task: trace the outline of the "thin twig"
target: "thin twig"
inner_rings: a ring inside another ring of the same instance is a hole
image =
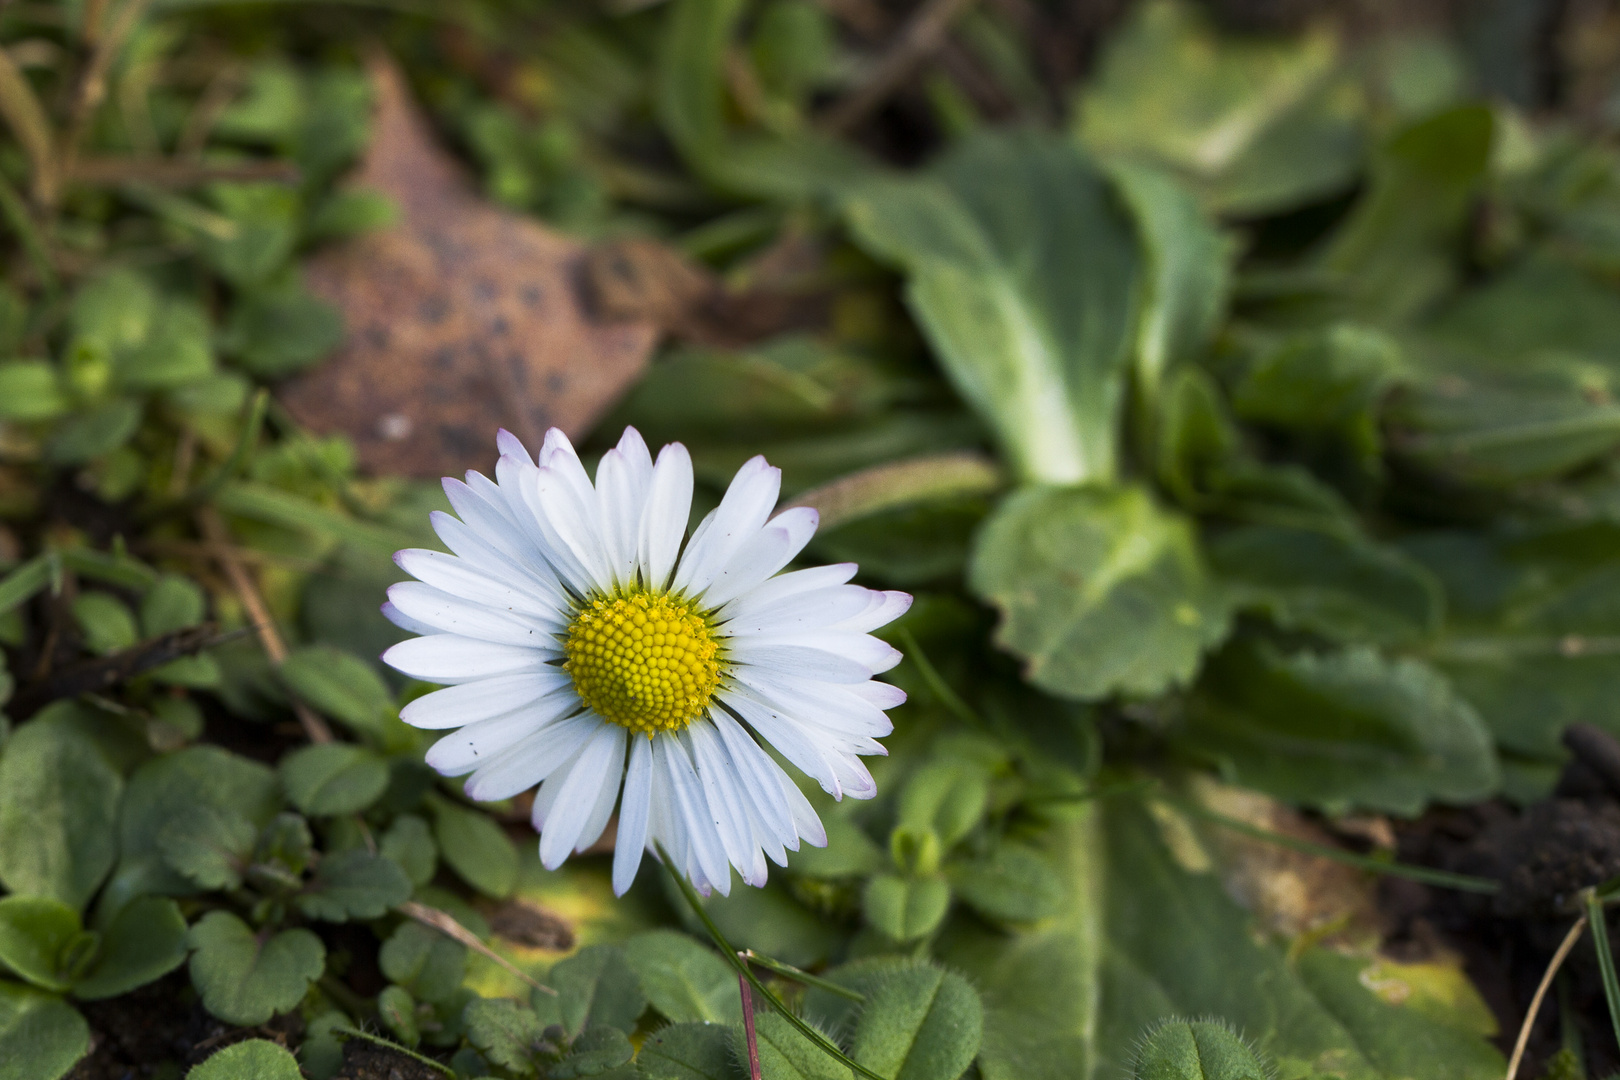
[[[539,982],[494,951],[467,928],[447,912],[413,901],[406,901],[395,909],[415,920],[440,932],[491,960],[535,990],[556,996],[558,991]]]
[[[33,194],[36,201],[46,201],[56,187],[57,167],[53,133],[43,108],[28,81],[9,54],[0,48],[0,112],[29,159]]]
[[[279,667],[287,659],[288,651],[251,576],[237,557],[224,521],[212,506],[199,508],[196,515],[200,530],[213,548],[214,555],[246,610],[264,650],[274,666]],[[308,739],[313,743],[329,743],[335,739],[327,722],[295,696],[291,695],[294,712]]]
[[[94,113],[106,96],[107,73],[123,43],[145,12],[151,0],[125,0],[103,33],[95,33],[90,58],[80,78],[71,113],[67,133],[60,149],[59,173],[61,177],[73,176],[79,146],[83,141]],[[46,202],[54,202],[57,193],[54,189],[47,193]]]
[[[744,1026],[750,1080],[762,1080],[762,1076],[756,1031],[754,1010],[751,989],[747,976],[739,973],[738,980]],[[746,957],[743,961],[746,966]]]
[[[1531,1031],[1546,993],[1560,967],[1579,939],[1581,933],[1587,924],[1587,916],[1583,913],[1572,926],[1552,958],[1535,993],[1515,1043],[1506,1074],[1505,1080],[1515,1080],[1528,1042]]]
[[[926,0],[902,29],[894,43],[873,68],[866,82],[840,101],[828,114],[821,125],[830,134],[839,134],[847,131],[885,101],[910,76],[917,66],[941,46],[952,23],[971,6],[974,0]]]

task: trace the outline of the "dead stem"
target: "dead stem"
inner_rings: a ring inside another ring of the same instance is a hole
[[[1535,1021],[1544,998],[1557,972],[1578,940],[1587,923],[1587,917],[1583,914],[1574,923],[1552,958],[1533,997],[1517,1038],[1504,1080],[1515,1080]]]

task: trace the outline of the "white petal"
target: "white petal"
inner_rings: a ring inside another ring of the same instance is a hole
[[[446,478],[443,482],[443,489],[458,517],[486,543],[518,565],[534,565],[544,561],[545,552],[537,547],[530,535],[508,514],[504,506],[492,504],[477,491],[462,481]]]
[[[575,851],[582,851],[597,842],[602,835],[618,801],[624,769],[626,738],[631,734],[619,728],[619,735],[613,760],[608,769],[609,780],[603,787],[596,804],[581,830],[575,846]]]
[[[644,442],[635,430],[627,427],[617,447],[603,455],[597,471],[596,495],[599,529],[609,569],[615,584],[627,584],[633,580],[637,564],[640,525],[653,469],[652,460]]]
[[[855,663],[875,674],[888,670],[900,662],[904,656],[885,642],[869,635],[829,629],[791,633],[751,635],[728,640],[727,647],[737,659],[747,662],[750,655],[758,655],[771,648],[792,648],[823,652]],[[863,681],[832,679],[831,681]]]
[[[561,628],[553,622],[457,598],[420,582],[402,582],[389,587],[387,595],[395,608],[406,616],[445,632],[502,644],[556,649],[556,631]]]
[[[744,688],[729,688],[719,694],[720,701],[736,713],[799,770],[817,781],[830,794],[837,798],[842,798],[842,790],[837,777],[838,773],[816,742],[804,729]]]
[[[609,789],[616,797],[623,758],[625,730],[615,725],[603,723],[590,737],[563,779],[562,789],[553,800],[553,812],[546,817],[540,845],[541,862],[548,870],[555,870],[575,849],[602,796],[603,789]]]
[[[396,553],[395,562],[408,574],[451,595],[491,606],[549,619],[560,627],[565,624],[566,600],[549,569],[541,567],[543,574],[516,576],[502,572],[498,566],[493,574],[482,570],[473,562],[450,555],[425,549],[407,549]]]
[[[541,468],[526,494],[530,496],[540,528],[548,543],[548,554],[561,577],[580,595],[610,591],[613,583],[602,541],[596,526],[596,498],[593,490],[587,500],[581,500],[563,473],[559,469]]]
[[[494,801],[511,797],[540,783],[577,751],[603,724],[599,717],[588,713],[553,722],[509,748],[474,772],[466,786],[466,793],[476,801]]]
[[[716,511],[694,534],[683,555],[674,580],[674,590],[696,596],[706,590],[733,555],[761,529],[775,504],[780,490],[780,470],[770,466],[763,457],[755,457],[743,465],[734,478]]]
[[[875,670],[856,659],[845,655],[840,643],[836,649],[823,648],[798,640],[810,635],[795,635],[793,639],[785,640],[778,636],[749,636],[728,639],[727,650],[733,662],[834,683],[857,683],[870,679]]]
[[[408,703],[400,712],[400,718],[410,725],[425,729],[444,729],[463,726],[504,714],[531,704],[551,693],[571,686],[571,679],[567,672],[556,667],[541,672],[483,679],[431,692]]]
[[[630,739],[629,757],[619,814],[612,875],[614,894],[621,897],[629,889],[635,878],[647,844],[651,787],[652,748],[650,738],[639,737]]]
[[[453,684],[494,676],[544,671],[556,652],[510,645],[494,644],[453,634],[437,634],[408,640],[395,645],[382,654],[383,661],[407,676],[429,682]]]
[[[542,469],[553,468],[559,471],[581,502],[589,503],[593,490],[589,478],[577,453],[565,433],[554,426],[547,431],[542,448],[537,458],[537,465]]]
[[[435,510],[429,515],[432,526],[443,543],[465,564],[468,571],[511,583],[515,587],[533,590],[539,597],[552,593],[561,597],[561,589],[551,569],[536,555],[519,556],[508,552],[476,532],[473,528],[452,515]]]
[[[724,895],[729,895],[730,871],[725,851],[709,812],[702,786],[683,743],[675,735],[661,734],[655,737],[655,752],[661,759],[678,828],[689,846],[689,858],[709,885],[718,889]]]
[[[385,602],[380,607],[381,613],[394,625],[408,632],[420,635],[432,635],[440,632],[437,628],[415,619],[411,618],[403,613],[390,602]]]
[[[785,777],[781,769],[727,711],[713,710],[713,720],[716,730],[730,752],[745,790],[750,793],[761,831],[779,846],[796,849],[798,837],[789,809],[777,791],[779,777]]]
[[[767,607],[753,606],[749,612],[719,624],[721,632],[729,637],[772,634],[785,634],[822,629],[863,614],[872,606],[874,596],[881,602],[881,595],[858,586],[841,585],[797,594]]]
[[[693,472],[689,454],[683,444],[673,443],[662,448],[653,470],[638,532],[638,563],[645,583],[654,590],[665,587],[675,566],[689,518],[693,486]]]
[[[557,692],[531,705],[470,724],[438,740],[426,753],[425,762],[443,775],[462,775],[494,760],[511,747],[561,717],[574,713],[578,708],[578,698],[569,690]]]
[[[844,686],[845,690],[856,695],[879,709],[886,710],[896,707],[907,700],[906,692],[891,684],[872,681],[867,683]]]
[[[819,519],[818,511],[808,507],[797,507],[785,511],[775,517],[759,532],[740,546],[703,594],[704,605],[710,607],[719,606],[757,587],[788,564],[804,547],[814,535]]]
[[[853,562],[793,571],[770,579],[725,605],[718,615],[723,618],[732,618],[769,610],[775,605],[790,597],[806,592],[845,584],[854,576],[858,568]]]
[[[534,464],[533,457],[529,453],[519,437],[504,427],[497,431],[497,447],[501,456],[511,457],[530,464]]]
[[[795,783],[783,772],[780,778],[783,798],[792,816],[795,828],[800,838],[815,847],[826,847],[828,840],[825,829],[812,805]]]
[[[763,702],[792,717],[802,725],[812,725],[823,730],[829,735],[846,741],[880,738],[891,733],[894,727],[886,714],[859,697],[847,693],[848,687],[823,683],[811,683],[801,680],[774,679],[756,669],[739,669],[732,674],[737,681],[755,691]]]
[[[860,614],[837,624],[836,629],[864,633],[869,633],[897,619],[909,609],[914,599],[910,594],[896,591],[872,592],[868,608]]]
[[[746,883],[758,887],[764,884],[765,867],[753,840],[749,820],[749,809],[736,787],[736,768],[726,747],[710,724],[700,719],[686,729],[696,770],[703,789],[708,811],[729,863],[741,873]]]

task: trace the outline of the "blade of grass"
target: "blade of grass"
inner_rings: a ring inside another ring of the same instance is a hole
[[[849,988],[811,974],[792,966],[759,954],[750,949],[743,952],[744,958],[776,974],[801,984],[818,988],[858,1003],[864,1003],[866,999],[864,994]]]
[[[757,977],[709,916],[694,888],[678,870],[662,844],[655,841],[655,848],[664,867],[723,956],[739,975],[789,1023],[814,1044],[843,1065],[869,1080],[887,1079],[851,1059],[825,1035],[787,1008],[781,999]]]
[[[1617,1044],[1620,1047],[1620,979],[1617,975],[1612,951],[1607,932],[1606,917],[1602,900],[1592,891],[1588,891],[1586,898],[1586,915],[1589,922],[1596,951],[1608,1008]]]
[[[1516,1040],[1504,1080],[1515,1080],[1524,1055],[1531,1031],[1546,993],[1558,971],[1578,940],[1588,921],[1587,915],[1582,914],[1574,923],[1552,958],[1534,995]]]
[[[0,614],[8,612],[29,600],[51,583],[53,575],[52,560],[49,555],[39,555],[16,568],[0,580]]]
[[[1435,869],[1393,862],[1365,856],[1271,831],[1208,809],[1188,801],[1165,798],[1165,802],[1190,816],[1204,820],[1257,840],[1376,873],[1404,878],[1435,886],[1486,894],[1498,892],[1501,884],[1492,880]]]
[[[909,628],[902,626],[895,635],[901,640],[905,656],[912,661],[930,691],[948,711],[968,724],[982,728],[986,726],[984,722],[978,715],[945,681],[933,665]]]

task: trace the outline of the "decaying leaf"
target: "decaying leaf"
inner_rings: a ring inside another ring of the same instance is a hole
[[[282,388],[281,401],[300,422],[321,433],[341,432],[353,440],[364,468],[431,478],[489,464],[491,432],[504,425],[535,445],[551,425],[582,435],[645,368],[656,330],[646,321],[595,322],[587,313],[576,286],[586,249],[531,220],[489,206],[475,196],[457,166],[437,144],[409,98],[403,75],[386,57],[375,56],[369,65],[375,105],[373,139],[354,181],[388,195],[400,208],[398,223],[321,254],[306,269],[309,289],[343,309],[349,333],[343,350],[328,363]]]

